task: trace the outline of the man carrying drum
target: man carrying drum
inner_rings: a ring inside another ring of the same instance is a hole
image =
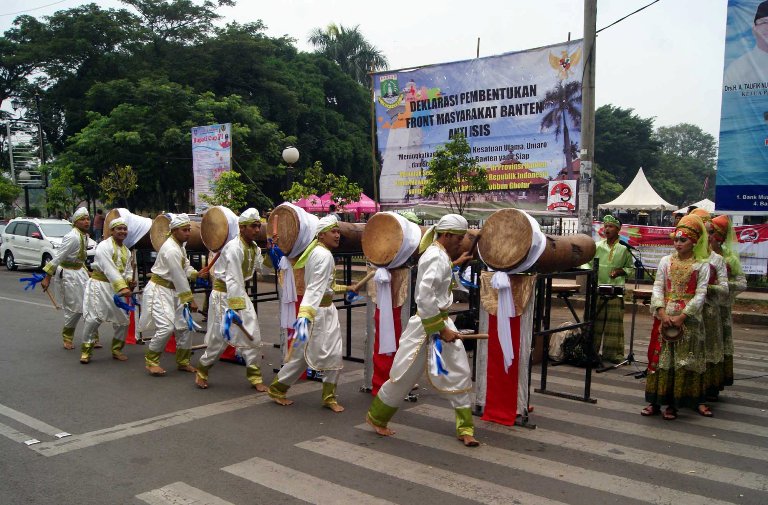
[[[263,262],[261,251],[255,242],[261,228],[259,212],[254,208],[248,208],[238,218],[239,234],[224,246],[214,267],[214,282],[209,304],[208,330],[205,337],[206,349],[199,361],[194,384],[201,389],[208,389],[208,372],[229,344],[235,346],[245,361],[247,378],[253,388],[260,392],[267,392],[267,386],[263,384],[262,373],[257,363],[261,345],[260,329],[255,308],[246,290],[246,283],[252,279],[256,270],[261,270]]]
[[[400,403],[416,382],[426,370],[429,382],[441,393],[449,398],[456,415],[456,435],[465,446],[474,447],[480,444],[474,437],[470,392],[472,388],[471,372],[468,358],[458,332],[447,311],[453,303],[452,286],[452,259],[458,265],[472,258],[468,253],[460,254],[460,247],[468,228],[467,220],[458,214],[448,214],[426,232],[418,249],[423,253],[419,261],[415,295],[417,314],[411,317],[401,337],[388,380],[383,385],[369,408],[366,419],[379,435],[390,436],[395,433],[387,425],[396,412]]]

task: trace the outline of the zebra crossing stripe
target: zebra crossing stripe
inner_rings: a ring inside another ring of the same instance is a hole
[[[270,398],[265,394],[258,395],[250,394],[244,396],[169,413],[154,417],[130,422],[103,429],[69,437],[58,441],[42,443],[29,448],[45,456],[53,456],[84,448],[149,432],[217,415],[271,402]],[[291,392],[294,396],[317,391],[321,388],[321,384],[314,382],[304,382],[291,387]],[[357,370],[352,372],[341,374],[339,378],[339,384],[358,381],[362,378],[362,370]]]
[[[620,386],[612,384],[603,384],[592,382],[591,389],[595,391],[636,396],[640,399],[637,404],[623,403],[620,408],[616,406],[617,410],[635,412],[643,407],[643,389]],[[764,409],[733,404],[724,401],[711,404],[713,410],[730,412],[759,417],[768,417],[768,412]],[[547,375],[547,383],[583,388],[583,380],[569,379],[563,376],[557,376]],[[725,398],[742,398],[743,393],[735,392],[729,389],[723,394]],[[754,425],[743,423],[737,425],[747,425],[747,431],[743,431],[744,428],[732,430],[754,435]],[[610,400],[598,398],[598,406],[610,405]],[[709,426],[713,424],[699,419],[700,424]],[[534,380],[540,380],[536,373],[531,375]],[[715,422],[714,418],[707,420]],[[764,432],[768,433],[768,429]]]
[[[484,430],[513,437],[589,453],[597,456],[640,465],[652,465],[655,469],[703,479],[760,491],[768,491],[768,478],[764,475],[753,473],[668,455],[662,457],[656,452],[591,439],[571,434],[548,430],[539,426],[534,430],[520,430],[480,420],[476,425]],[[406,411],[450,423],[455,422],[455,412],[451,409],[423,403]],[[400,438],[402,427],[397,432],[396,437]],[[539,413],[539,406],[535,412]]]
[[[20,432],[13,428],[7,425],[0,423],[0,435],[4,436],[14,441],[23,443],[24,442],[31,439],[33,437]]]
[[[4,405],[0,405],[0,415],[7,417],[27,426],[39,432],[52,436],[62,432],[63,430],[52,426],[44,422],[27,415]]]
[[[768,449],[758,445],[752,445],[728,441],[713,437],[701,436],[679,431],[660,428],[645,424],[622,421],[615,419],[608,419],[600,415],[588,415],[566,410],[542,406],[537,404],[535,408],[535,419],[544,418],[585,426],[591,429],[601,429],[623,435],[630,434],[634,436],[647,438],[654,443],[661,443],[680,444],[698,448],[707,451],[712,451],[764,461],[768,459]],[[562,399],[572,404],[572,400]],[[557,396],[550,398],[560,400]],[[637,414],[638,421],[641,415]],[[674,422],[679,423],[680,418]]]
[[[181,482],[177,482],[136,496],[136,498],[150,505],[235,505],[232,503],[224,500]]]
[[[702,503],[724,505],[732,503],[673,489],[616,475],[608,475],[604,472],[586,469],[577,465],[572,465],[523,453],[490,446],[483,446],[476,450],[468,450],[458,443],[451,437],[390,422],[390,427],[394,429],[397,438],[408,442],[495,464],[521,472],[531,473],[548,478],[621,496],[631,496],[636,500],[655,505],[665,505],[672,503],[679,505],[701,505]],[[356,428],[365,428],[364,423]]]
[[[304,501],[312,503],[332,503],[336,505],[394,505],[392,502],[336,484],[258,457],[254,457],[246,461],[222,468],[222,470],[268,488]]]
[[[521,503],[543,505],[564,505],[564,503],[468,476],[381,452],[365,447],[324,436],[296,444],[300,448],[350,464],[362,467],[371,472],[375,472],[447,493],[476,502],[491,505],[508,505],[512,503]],[[461,446],[459,441],[454,441],[455,445]],[[371,433],[372,439],[379,436]]]

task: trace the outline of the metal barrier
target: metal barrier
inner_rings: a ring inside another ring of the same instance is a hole
[[[592,270],[578,270],[545,274],[538,274],[534,312],[533,348],[538,336],[543,337],[543,343],[541,369],[541,385],[534,392],[592,403],[597,401],[591,397],[592,360],[588,358],[585,372],[584,393],[581,397],[572,394],[552,391],[547,388],[547,373],[549,357],[548,353],[550,336],[555,333],[576,329],[587,331],[585,344],[586,352],[593,353],[594,327],[597,305],[597,276],[599,259],[595,258]],[[581,322],[552,329],[550,325],[553,292],[552,287],[552,279],[557,275],[587,276],[584,311]],[[532,381],[532,367],[529,366],[529,389]]]

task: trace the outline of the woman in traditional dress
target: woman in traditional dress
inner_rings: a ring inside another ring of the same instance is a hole
[[[724,329],[721,314],[721,307],[728,297],[728,279],[725,261],[721,255],[711,249],[712,215],[704,209],[698,208],[690,213],[700,217],[704,223],[709,237],[708,243],[709,253],[708,262],[710,266],[708,279],[707,294],[702,313],[702,320],[704,327],[704,334],[705,370],[703,380],[703,385],[706,397],[716,399],[716,395],[723,387],[723,362],[724,358],[723,335]],[[712,411],[708,405],[702,403],[697,406],[697,412],[706,417],[712,417]]]
[[[732,328],[732,312],[733,304],[737,295],[745,290],[747,286],[746,278],[742,270],[736,246],[735,234],[729,218],[725,214],[714,218],[711,223],[711,231],[709,238],[711,249],[724,257],[728,279],[728,295],[720,306],[722,325],[724,358],[722,364],[722,385],[718,391],[707,391],[708,401],[716,401],[719,392],[725,387],[733,385],[733,356],[734,352]]]
[[[704,350],[704,331],[702,321],[702,309],[706,295],[709,273],[707,235],[703,222],[699,217],[689,215],[682,218],[677,225],[673,237],[675,252],[662,258],[658,268],[651,301],[651,310],[655,317],[648,354],[649,360],[645,397],[650,404],[640,412],[644,417],[661,413],[661,405],[668,405],[662,416],[666,420],[675,420],[679,409],[683,407],[697,408],[704,401],[704,390],[702,380],[705,369]],[[671,335],[676,331],[682,335],[673,341]]]

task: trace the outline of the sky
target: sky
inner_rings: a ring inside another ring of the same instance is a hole
[[[356,0],[238,0],[236,7],[221,8],[222,24],[235,20],[241,23],[263,20],[269,36],[287,35],[295,39],[298,50],[313,50],[306,40],[313,29],[333,23],[351,27],[358,25],[364,36],[388,58],[391,70],[475,58],[479,37],[481,57],[544,46],[583,36],[583,0],[486,0],[467,2],[457,0],[396,2],[372,2]],[[641,118],[654,117],[656,127],[691,122],[717,138],[719,133],[727,0],[660,0],[653,5],[598,34],[596,54],[596,103],[598,107],[605,104],[634,109]],[[0,0],[0,31],[8,30],[19,11],[39,18],[86,2],[80,0]],[[597,30],[648,4],[654,0],[598,0]],[[118,0],[94,0],[106,9],[124,7]]]

